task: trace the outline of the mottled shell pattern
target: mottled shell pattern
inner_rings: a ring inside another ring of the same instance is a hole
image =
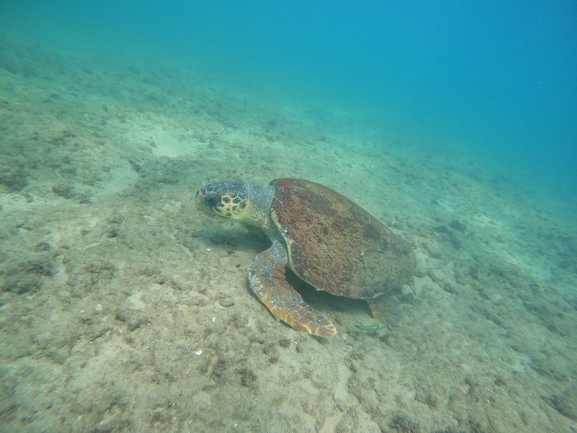
[[[415,253],[406,240],[391,232],[365,210],[334,190],[316,183],[300,179],[276,179],[271,182],[275,192],[271,207],[271,217],[286,242],[291,267],[298,276],[316,288],[335,295],[358,299],[371,299],[407,284],[412,286],[416,262]]]

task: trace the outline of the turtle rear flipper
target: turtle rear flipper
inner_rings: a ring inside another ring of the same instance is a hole
[[[297,330],[324,337],[330,337],[336,334],[336,328],[331,322],[308,305],[286,280],[284,265],[277,259],[279,254],[283,256],[282,246],[274,242],[272,247],[257,255],[251,263],[249,271],[249,280],[251,289],[276,318],[282,320]]]
[[[367,299],[367,304],[368,304],[374,319],[375,319],[378,323],[383,324],[385,323],[380,312],[379,313],[378,305],[375,301],[371,299]]]

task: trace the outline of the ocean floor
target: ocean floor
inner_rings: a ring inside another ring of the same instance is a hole
[[[577,220],[568,208],[551,204],[527,186],[448,146],[363,124],[353,113],[240,90],[176,65],[60,53],[0,37],[0,424],[2,432],[375,432],[392,433],[569,432],[577,426]],[[208,219],[194,208],[194,192],[210,180],[241,179],[263,185],[279,177],[299,177],[322,183],[348,196],[413,245],[418,256],[415,293],[398,293],[394,311],[400,325],[370,334],[358,330],[353,325],[374,323],[366,304],[315,291],[294,277],[290,280],[307,301],[334,322],[339,333],[331,339],[313,338],[276,321],[248,289],[247,268],[253,257],[270,243],[261,231],[228,221]]]

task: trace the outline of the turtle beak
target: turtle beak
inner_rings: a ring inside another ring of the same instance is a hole
[[[219,195],[207,192],[203,190],[199,190],[196,194],[195,201],[195,207],[201,211],[205,214],[211,217],[216,217],[220,215],[216,211],[217,206],[222,202],[221,198]]]
[[[200,193],[200,191],[197,191],[195,198],[195,207],[200,210],[203,210],[205,206],[204,205],[203,201],[203,197]]]

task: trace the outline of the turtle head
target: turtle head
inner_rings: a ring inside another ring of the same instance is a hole
[[[246,220],[251,218],[250,212],[249,187],[245,182],[239,181],[223,181],[206,185],[196,193],[195,202],[196,207],[201,210],[206,214],[213,217],[219,216],[233,219]]]

